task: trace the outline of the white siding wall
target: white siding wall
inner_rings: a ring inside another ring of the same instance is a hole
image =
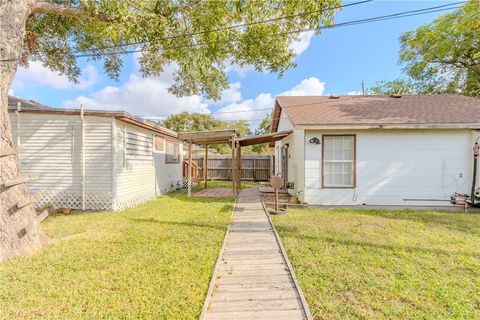
[[[284,172],[281,167],[282,164],[280,148],[287,143],[289,144],[288,155],[288,177],[283,176],[283,178],[290,182],[294,182],[294,192],[303,202],[304,198],[304,192],[305,170],[304,154],[305,152],[304,147],[305,131],[300,129],[295,129],[285,112],[282,112],[280,118],[278,129],[277,131],[293,130],[292,134],[281,140],[275,142],[275,173]]]
[[[145,141],[149,141],[153,142],[153,132],[131,125],[121,121],[116,121],[116,172],[117,186],[116,209],[118,210],[142,203],[159,195],[170,191],[176,187],[177,181],[181,181],[181,162],[174,164],[165,164],[165,151],[161,152],[155,151],[153,143],[150,154],[137,157],[129,157],[128,153],[125,147],[128,143],[132,144],[136,141],[133,139],[128,140],[128,136],[136,136],[139,144],[138,148],[143,148]],[[135,147],[135,146],[129,144],[128,148]]]
[[[15,145],[19,140],[22,151],[19,156],[23,174],[39,174],[39,179],[31,181],[27,185],[30,191],[41,196],[40,206],[50,204],[56,207],[68,207],[76,209],[82,209],[82,169],[81,165],[82,159],[81,145],[82,141],[82,124],[80,116],[68,115],[20,113],[20,130],[18,130],[17,115],[10,112]],[[85,150],[86,162],[86,209],[111,209],[111,186],[110,127],[108,118],[92,117],[85,117],[86,125],[86,146]]]
[[[367,130],[363,131],[333,132],[305,131],[305,201],[310,204],[317,205],[397,205],[446,206],[450,205],[448,201],[441,202],[425,201],[407,201],[403,199],[439,199],[448,200],[451,194],[455,192],[468,192],[471,185],[473,136],[470,130]],[[307,141],[313,137],[321,138],[322,134],[334,133],[357,134],[356,150],[357,154],[357,183],[355,189],[321,189],[321,145],[311,144]]]

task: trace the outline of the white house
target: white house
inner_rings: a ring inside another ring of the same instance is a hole
[[[292,134],[275,143],[276,161],[276,172],[282,174],[286,181],[294,183],[294,190],[302,200],[311,205],[358,205],[449,206],[450,196],[455,192],[471,194],[473,175],[473,147],[480,135],[480,99],[456,95],[414,95],[396,96],[329,96],[277,97],[273,113],[272,132],[293,130]],[[478,189],[480,179],[480,173],[476,180]]]
[[[141,203],[177,188],[182,182],[182,143],[177,137],[177,133],[142,120],[124,112],[74,109],[55,109],[33,102],[9,96],[9,108],[15,146],[19,147],[20,162],[23,174],[38,174],[38,179],[26,183],[30,192],[39,196],[38,204],[89,210],[120,210]]]

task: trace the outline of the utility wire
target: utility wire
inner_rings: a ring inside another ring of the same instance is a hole
[[[262,38],[290,34],[300,33],[310,31],[317,31],[325,29],[332,29],[340,27],[362,24],[393,19],[414,16],[459,8],[457,5],[467,2],[465,1],[453,3],[420,9],[400,12],[392,14],[362,19],[343,22],[327,26],[323,26],[316,28],[311,28],[295,30],[291,31],[252,37],[250,39]],[[151,49],[133,49],[131,50],[125,50],[112,52],[94,53],[90,53],[74,55],[75,58],[105,56],[134,53],[151,51]],[[238,41],[238,38],[232,38],[221,41],[212,41],[193,44],[165,47],[162,48],[163,51],[176,49],[197,47],[206,45]],[[0,62],[11,61],[15,61],[19,59],[2,59]],[[146,42],[140,42],[136,44],[148,43]],[[131,44],[125,45],[122,47],[133,45]],[[103,50],[99,48],[94,50]],[[88,52],[93,50],[84,50]]]
[[[362,24],[393,19],[413,16],[437,12],[455,9],[459,6],[453,6],[466,2],[464,1],[454,3],[420,9],[401,12],[385,15],[362,19],[343,22],[327,26],[323,26],[316,28],[299,29],[295,30],[252,37],[248,39],[257,39],[269,37],[300,33],[310,31],[318,31],[326,29],[332,29],[340,27]],[[74,56],[78,58],[85,57],[93,57],[135,53],[152,51],[152,49],[133,49],[131,50],[127,50],[102,53],[91,53],[76,55]],[[162,47],[163,51],[175,49],[190,48],[214,44],[238,41],[238,38],[232,38],[225,40],[217,41],[199,42],[201,43]]]
[[[276,21],[298,17],[312,14],[316,13],[320,13],[325,11],[339,9],[366,3],[374,1],[372,0],[366,0],[352,3],[339,6],[332,7],[306,12],[300,13],[293,15],[282,16],[274,18],[258,21],[247,23],[239,24],[231,26],[220,28],[183,34],[179,35],[175,35],[168,37],[158,39],[157,41],[171,40],[205,34],[216,32],[224,31],[256,25],[268,23]],[[135,42],[115,45],[98,48],[89,49],[74,51],[74,53],[79,53],[83,52],[103,50],[108,49],[125,47],[149,43],[151,41],[139,41]]]

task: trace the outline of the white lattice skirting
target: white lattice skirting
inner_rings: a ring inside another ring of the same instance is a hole
[[[188,188],[188,177],[182,177],[182,185],[184,189]],[[192,186],[194,186],[198,184],[198,182],[192,181]]]
[[[117,206],[116,210],[121,210],[135,206],[146,202],[150,200],[155,198],[156,196],[155,192],[151,192],[149,193],[133,194],[129,194],[124,196],[118,197],[117,202]]]
[[[40,199],[35,205],[38,207],[49,207],[58,208],[62,207],[80,210],[82,209],[82,198],[81,193],[62,190],[49,189],[36,192],[35,189],[32,193],[39,195]],[[86,192],[85,207],[88,210],[112,210],[112,196],[111,192],[105,191]]]

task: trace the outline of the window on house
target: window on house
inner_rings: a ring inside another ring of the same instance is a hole
[[[144,134],[139,132],[133,131],[125,131],[125,156],[127,161],[144,162],[151,162],[153,158],[152,159],[153,143],[153,139],[152,135]]]
[[[323,135],[323,187],[355,187],[355,135],[337,135],[333,136]]]
[[[179,148],[180,150],[178,142],[166,141],[166,149],[165,162],[168,163],[179,163],[180,159]]]
[[[156,135],[155,136],[155,150],[158,151],[164,151],[165,147],[165,140],[162,136]]]

